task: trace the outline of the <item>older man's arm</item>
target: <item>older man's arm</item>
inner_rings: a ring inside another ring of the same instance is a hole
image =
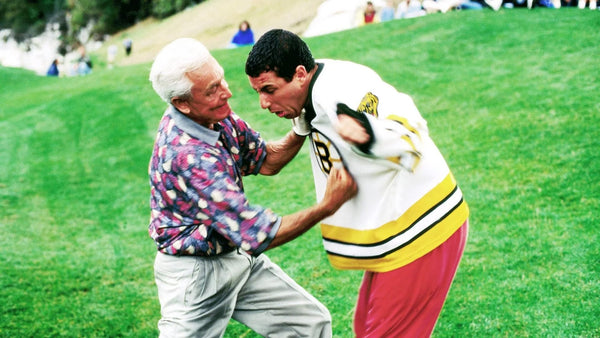
[[[355,196],[358,190],[356,183],[348,171],[343,168],[332,168],[329,174],[325,195],[321,201],[311,207],[283,217],[277,233],[267,249],[271,249],[288,242],[298,237],[328,216],[330,216],[334,213],[348,200]]]
[[[301,148],[306,137],[297,135],[294,131],[290,131],[281,139],[277,141],[271,141],[266,144],[267,153],[266,157],[259,171],[260,174],[269,176],[277,174],[282,168],[294,158]]]

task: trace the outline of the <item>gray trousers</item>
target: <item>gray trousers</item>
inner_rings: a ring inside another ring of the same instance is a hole
[[[288,276],[264,254],[253,257],[240,250],[214,257],[173,256],[157,253],[154,266],[155,277],[161,309],[161,318],[158,323],[161,338],[172,337],[223,337],[230,318],[239,321],[264,337],[332,337],[330,312],[323,305]]]

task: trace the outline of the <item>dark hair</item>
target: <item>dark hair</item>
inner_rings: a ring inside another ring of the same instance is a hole
[[[304,66],[309,73],[315,66],[315,61],[306,43],[300,37],[293,33],[282,29],[273,29],[264,34],[254,45],[249,53],[245,68],[246,74],[251,77],[258,77],[262,72],[274,71],[278,77],[283,77],[287,82],[291,81],[295,73],[296,67],[300,65]]]
[[[244,20],[239,24],[238,29],[241,30],[243,24],[246,24],[248,30],[249,29],[251,28],[249,22],[246,20]]]

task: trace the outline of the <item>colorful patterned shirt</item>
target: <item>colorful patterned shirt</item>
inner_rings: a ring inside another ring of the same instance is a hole
[[[213,130],[200,126],[170,105],[160,123],[149,167],[151,194],[150,204],[151,210],[149,233],[156,243],[159,251],[171,255],[211,256],[231,251],[237,247],[257,256],[270,244],[280,225],[281,217],[258,205],[251,205],[244,194],[242,176],[257,174],[266,156],[266,142],[249,125],[233,113],[229,117],[215,125]]]

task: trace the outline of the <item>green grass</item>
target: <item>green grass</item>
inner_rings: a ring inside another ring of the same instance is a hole
[[[307,40],[315,56],[348,59],[369,65],[400,90],[411,95],[429,123],[431,133],[453,169],[471,209],[471,229],[465,255],[433,336],[438,337],[600,337],[600,257],[599,218],[600,130],[599,12],[565,8],[558,10],[461,11],[375,25]],[[22,70],[0,68],[0,129],[2,133],[0,140],[0,257],[0,337],[64,336],[73,337],[155,337],[159,310],[152,270],[155,247],[147,232],[149,190],[146,175],[155,131],[164,106],[147,81],[149,64],[105,70],[96,69],[91,76],[74,78],[44,78]],[[335,337],[352,337],[352,313],[361,276],[360,271],[335,271],[326,260],[316,227],[299,239],[267,254],[332,311]],[[313,204],[314,194],[307,148],[277,177],[250,177],[244,182],[251,200],[285,214]],[[268,140],[282,136],[291,126],[261,110],[242,70],[248,48],[215,51],[234,94],[230,104]],[[256,337],[243,325],[232,322],[225,337]]]

